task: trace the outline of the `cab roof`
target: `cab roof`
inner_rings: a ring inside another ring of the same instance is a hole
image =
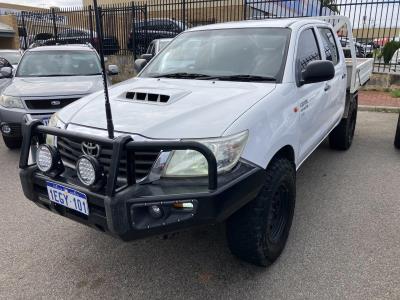
[[[223,23],[201,26],[189,29],[188,31],[213,30],[216,29],[223,29],[246,28],[292,28],[292,29],[303,26],[309,24],[327,24],[326,22],[310,17],[304,17],[300,18],[284,18],[272,19],[252,20],[240,21]]]

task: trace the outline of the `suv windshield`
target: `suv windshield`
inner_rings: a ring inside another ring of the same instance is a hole
[[[64,76],[81,76],[100,75],[101,73],[100,61],[96,53],[92,51],[65,50],[57,50],[55,51],[34,51],[26,53],[20,63],[16,75],[18,77],[41,77]]]
[[[268,80],[278,80],[281,75],[284,65],[290,30],[285,28],[246,28],[242,29],[226,29],[186,32],[182,34],[172,41],[161,54],[154,58],[141,74],[140,77],[170,77],[190,79],[196,78],[201,79],[211,79],[249,81],[254,77],[259,81],[263,76]]]
[[[12,65],[18,64],[21,59],[22,55],[18,52],[0,52],[0,57],[5,59]]]

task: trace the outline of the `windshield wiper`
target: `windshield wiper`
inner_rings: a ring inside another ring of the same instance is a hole
[[[237,74],[239,75],[230,75],[212,76],[208,76],[208,78],[203,78],[206,79],[218,80],[235,81],[250,81],[269,82],[275,82],[277,78],[265,76],[251,75]]]
[[[210,77],[209,75],[193,73],[182,72],[178,72],[176,73],[171,73],[161,74],[153,76],[151,76],[149,77],[156,78],[163,78],[161,77],[168,78],[173,78],[186,79],[184,78],[192,79],[201,78],[205,78],[205,79]]]

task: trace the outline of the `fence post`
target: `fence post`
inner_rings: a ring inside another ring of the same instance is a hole
[[[132,33],[131,37],[132,39],[132,43],[133,57],[135,61],[136,59],[136,55],[137,51],[136,46],[136,28],[135,24],[136,20],[136,13],[135,4],[132,0],[131,6],[132,12],[132,29],[131,27]]]
[[[27,31],[24,15],[25,11],[22,11],[21,13],[21,17],[23,32],[23,34],[24,48],[22,49],[26,50],[28,48],[27,35]]]
[[[243,20],[246,20],[247,18],[247,1],[245,0],[243,0]]]
[[[94,32],[93,24],[92,7],[90,4],[88,7],[89,24],[90,36],[90,40],[93,47],[94,45],[94,36],[93,32]]]
[[[145,35],[144,42],[145,40],[144,44],[145,42],[144,49],[145,47],[144,51],[146,51],[147,48],[149,43],[148,40],[148,17],[147,4],[144,4],[144,17]]]
[[[186,11],[185,13],[186,7],[186,1],[184,0],[182,0],[182,20],[181,20],[183,24],[183,28],[185,28],[186,22]]]
[[[55,12],[55,8],[53,7],[52,6],[51,10],[53,25],[53,32],[56,44],[57,42],[58,44],[58,38],[57,25]]]

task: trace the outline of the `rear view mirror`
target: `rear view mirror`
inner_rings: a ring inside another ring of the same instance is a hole
[[[302,73],[301,85],[307,84],[327,81],[333,79],[335,75],[335,69],[333,63],[330,61],[316,60],[318,61],[313,61],[308,64],[306,68]]]
[[[108,68],[108,74],[111,75],[118,75],[119,73],[119,69],[117,65],[109,65]]]
[[[134,63],[134,70],[137,74],[138,73],[145,67],[148,62],[146,59],[142,59],[143,58],[139,59],[136,59]]]
[[[1,78],[12,78],[13,74],[13,71],[11,67],[4,67],[0,69],[0,72]]]
[[[149,62],[153,57],[153,55],[151,54],[143,54],[139,57],[142,59],[144,59],[148,61]]]

